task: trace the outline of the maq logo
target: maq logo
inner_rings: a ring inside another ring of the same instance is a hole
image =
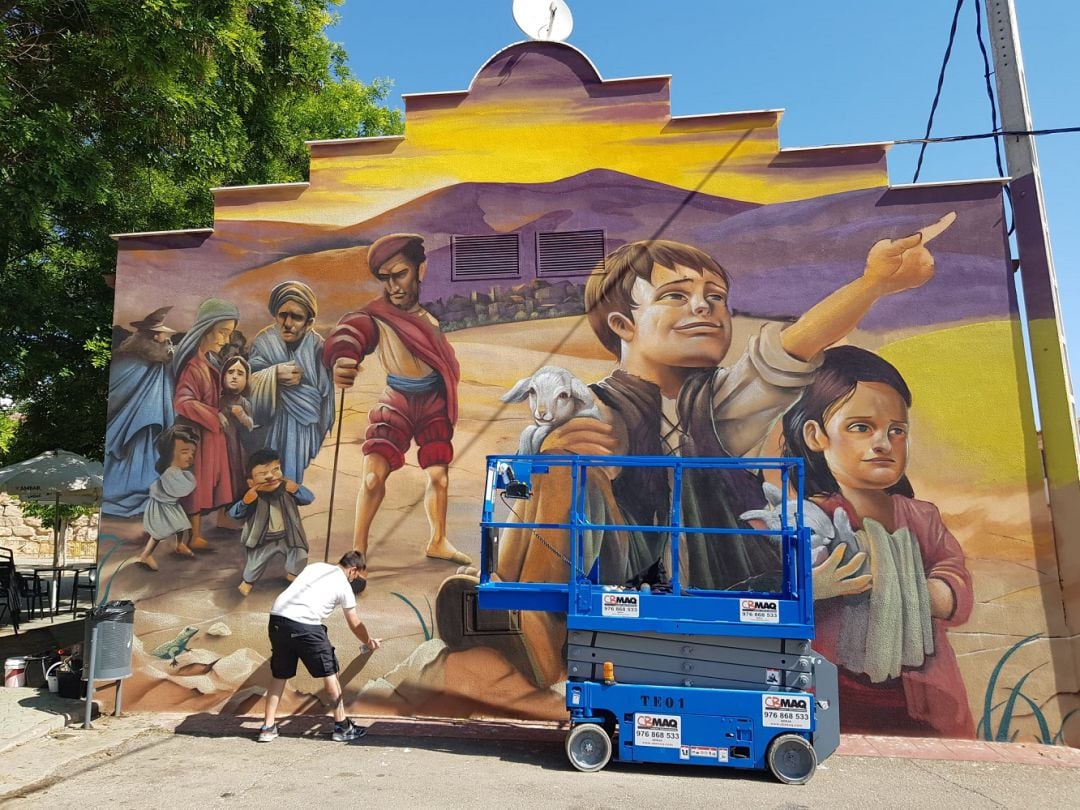
[[[783,697],[770,695],[764,698],[764,706],[768,709],[783,709],[805,711],[809,711],[809,703],[807,698],[797,697]]]
[[[644,728],[671,729],[678,729],[678,718],[655,717],[650,715],[638,715],[637,721],[639,727]]]
[[[746,599],[741,601],[741,606],[744,611],[754,611],[758,610],[769,611],[774,611],[778,609],[778,602],[770,600],[760,600]]]

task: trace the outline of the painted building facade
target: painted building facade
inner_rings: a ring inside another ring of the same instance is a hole
[[[815,568],[820,647],[842,664],[842,727],[867,732],[1077,742],[1077,657],[1046,497],[1006,237],[1000,181],[890,186],[884,144],[783,150],[778,110],[672,117],[667,76],[605,81],[583,54],[565,44],[529,43],[511,46],[487,61],[466,91],[407,96],[405,136],[311,143],[310,182],[216,190],[213,229],[118,237],[114,352],[100,553],[110,597],[137,601],[136,677],[127,692],[141,710],[249,712],[269,683],[266,617],[289,572],[364,545],[371,575],[359,611],[385,647],[359,659],[343,621],[330,619],[350,711],[358,713],[559,719],[563,716],[560,624],[545,617],[483,617],[463,602],[479,550],[478,520],[485,455],[529,446],[552,451],[757,455],[802,454],[818,473],[809,491],[828,520],[850,523],[866,558],[830,548]],[[270,528],[236,505],[253,486],[251,463],[276,450],[301,532],[288,527],[278,555],[261,542]],[[525,402],[507,393],[545,366],[570,372],[600,413],[543,431],[544,389]],[[559,562],[528,542],[507,578],[558,577]],[[322,711],[317,684],[301,673],[286,696],[284,711]],[[733,525],[767,500],[756,479],[724,508]],[[615,481],[609,494],[627,515],[656,492]],[[717,569],[704,571],[716,588],[739,584]]]

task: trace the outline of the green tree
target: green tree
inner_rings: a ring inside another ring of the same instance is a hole
[[[337,0],[0,0],[0,213],[0,396],[12,399],[21,415],[12,440],[0,445],[0,461],[58,447],[102,457],[113,293],[106,282],[115,265],[116,248],[109,233],[198,227],[212,224],[211,187],[302,180],[308,171],[304,140],[401,132],[401,114],[383,107],[389,82],[361,83],[348,73],[343,49],[325,35]]]

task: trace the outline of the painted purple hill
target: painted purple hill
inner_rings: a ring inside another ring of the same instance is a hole
[[[1006,317],[1014,310],[1002,215],[1001,188],[995,183],[975,183],[957,186],[865,190],[765,206],[717,223],[701,246],[712,253],[732,275],[732,305],[739,311],[764,317],[791,318],[803,312],[826,295],[861,275],[868,251],[877,240],[911,235],[951,211],[957,212],[956,222],[930,245],[937,266],[934,278],[922,288],[879,300],[861,326],[872,329],[930,325],[961,320]]]
[[[451,235],[485,235],[518,231],[525,245],[524,230],[575,230],[599,228],[605,229],[609,248],[650,235],[649,224],[671,221],[676,232],[689,241],[695,233],[757,205],[697,193],[613,171],[599,169],[543,184],[465,183],[435,190],[365,221],[344,227],[277,221],[245,220],[222,220],[216,223],[213,235],[202,244],[197,264],[203,267],[229,267],[225,274],[230,277],[291,256],[367,245],[386,233],[415,232],[425,235],[429,258],[429,281],[437,287],[442,276],[449,285],[449,246]],[[523,266],[535,256],[522,256]]]
[[[594,170],[547,184],[501,184],[467,183],[436,190],[361,223],[342,228],[310,228],[287,242],[275,239],[271,250],[277,259],[282,251],[294,255],[367,245],[388,232],[418,232],[425,236],[429,264],[422,297],[428,301],[526,283],[536,278],[536,233],[603,229],[608,252],[634,239],[665,238],[692,244],[714,255],[731,274],[733,307],[744,314],[791,319],[861,273],[867,251],[879,239],[909,235],[950,211],[957,211],[957,222],[931,245],[939,269],[928,286],[880,301],[862,325],[874,329],[937,324],[969,318],[1005,317],[1011,310],[1000,193],[997,184],[979,183],[956,186],[866,190],[763,206],[697,193],[608,170]],[[482,236],[518,233],[520,276],[515,279],[451,281],[451,238],[456,235]],[[229,225],[231,249],[240,253],[248,235],[239,224]],[[253,266],[233,252],[231,276]],[[271,223],[249,223],[264,234]]]

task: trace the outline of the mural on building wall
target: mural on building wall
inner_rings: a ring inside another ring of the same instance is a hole
[[[355,546],[368,554],[370,579],[359,608],[384,648],[358,658],[345,626],[332,626],[351,712],[561,719],[565,629],[556,616],[469,613],[485,455],[515,451],[805,457],[819,537],[814,570],[819,647],[842,667],[842,723],[849,730],[969,737],[1000,722],[988,716],[1005,698],[992,694],[1015,672],[1041,714],[1059,727],[1077,688],[1071,668],[1044,665],[1067,652],[1042,639],[1009,649],[1032,633],[1059,639],[1064,627],[997,181],[889,188],[883,145],[780,150],[777,111],[671,118],[666,77],[603,81],[580,53],[564,44],[530,43],[506,48],[481,69],[468,91],[407,97],[407,136],[312,144],[311,184],[217,190],[214,230],[120,238],[102,548],[111,594],[137,600],[136,678],[129,691],[144,709],[251,711],[269,682],[266,618],[272,600],[308,560],[334,559]],[[687,543],[690,581],[711,588],[763,586],[776,564],[773,548],[750,534],[725,544]],[[708,526],[754,527],[783,496],[774,482],[731,470],[714,490],[690,484],[683,499]],[[593,506],[615,522],[652,523],[671,501],[666,478],[630,469],[596,485]],[[566,578],[565,564],[544,543],[508,534],[498,574],[523,581]],[[597,548],[608,581],[632,581],[663,563],[664,550],[645,538],[621,535]],[[530,515],[566,514],[566,495],[554,479],[526,505]],[[300,676],[282,709],[322,711],[317,683]]]

